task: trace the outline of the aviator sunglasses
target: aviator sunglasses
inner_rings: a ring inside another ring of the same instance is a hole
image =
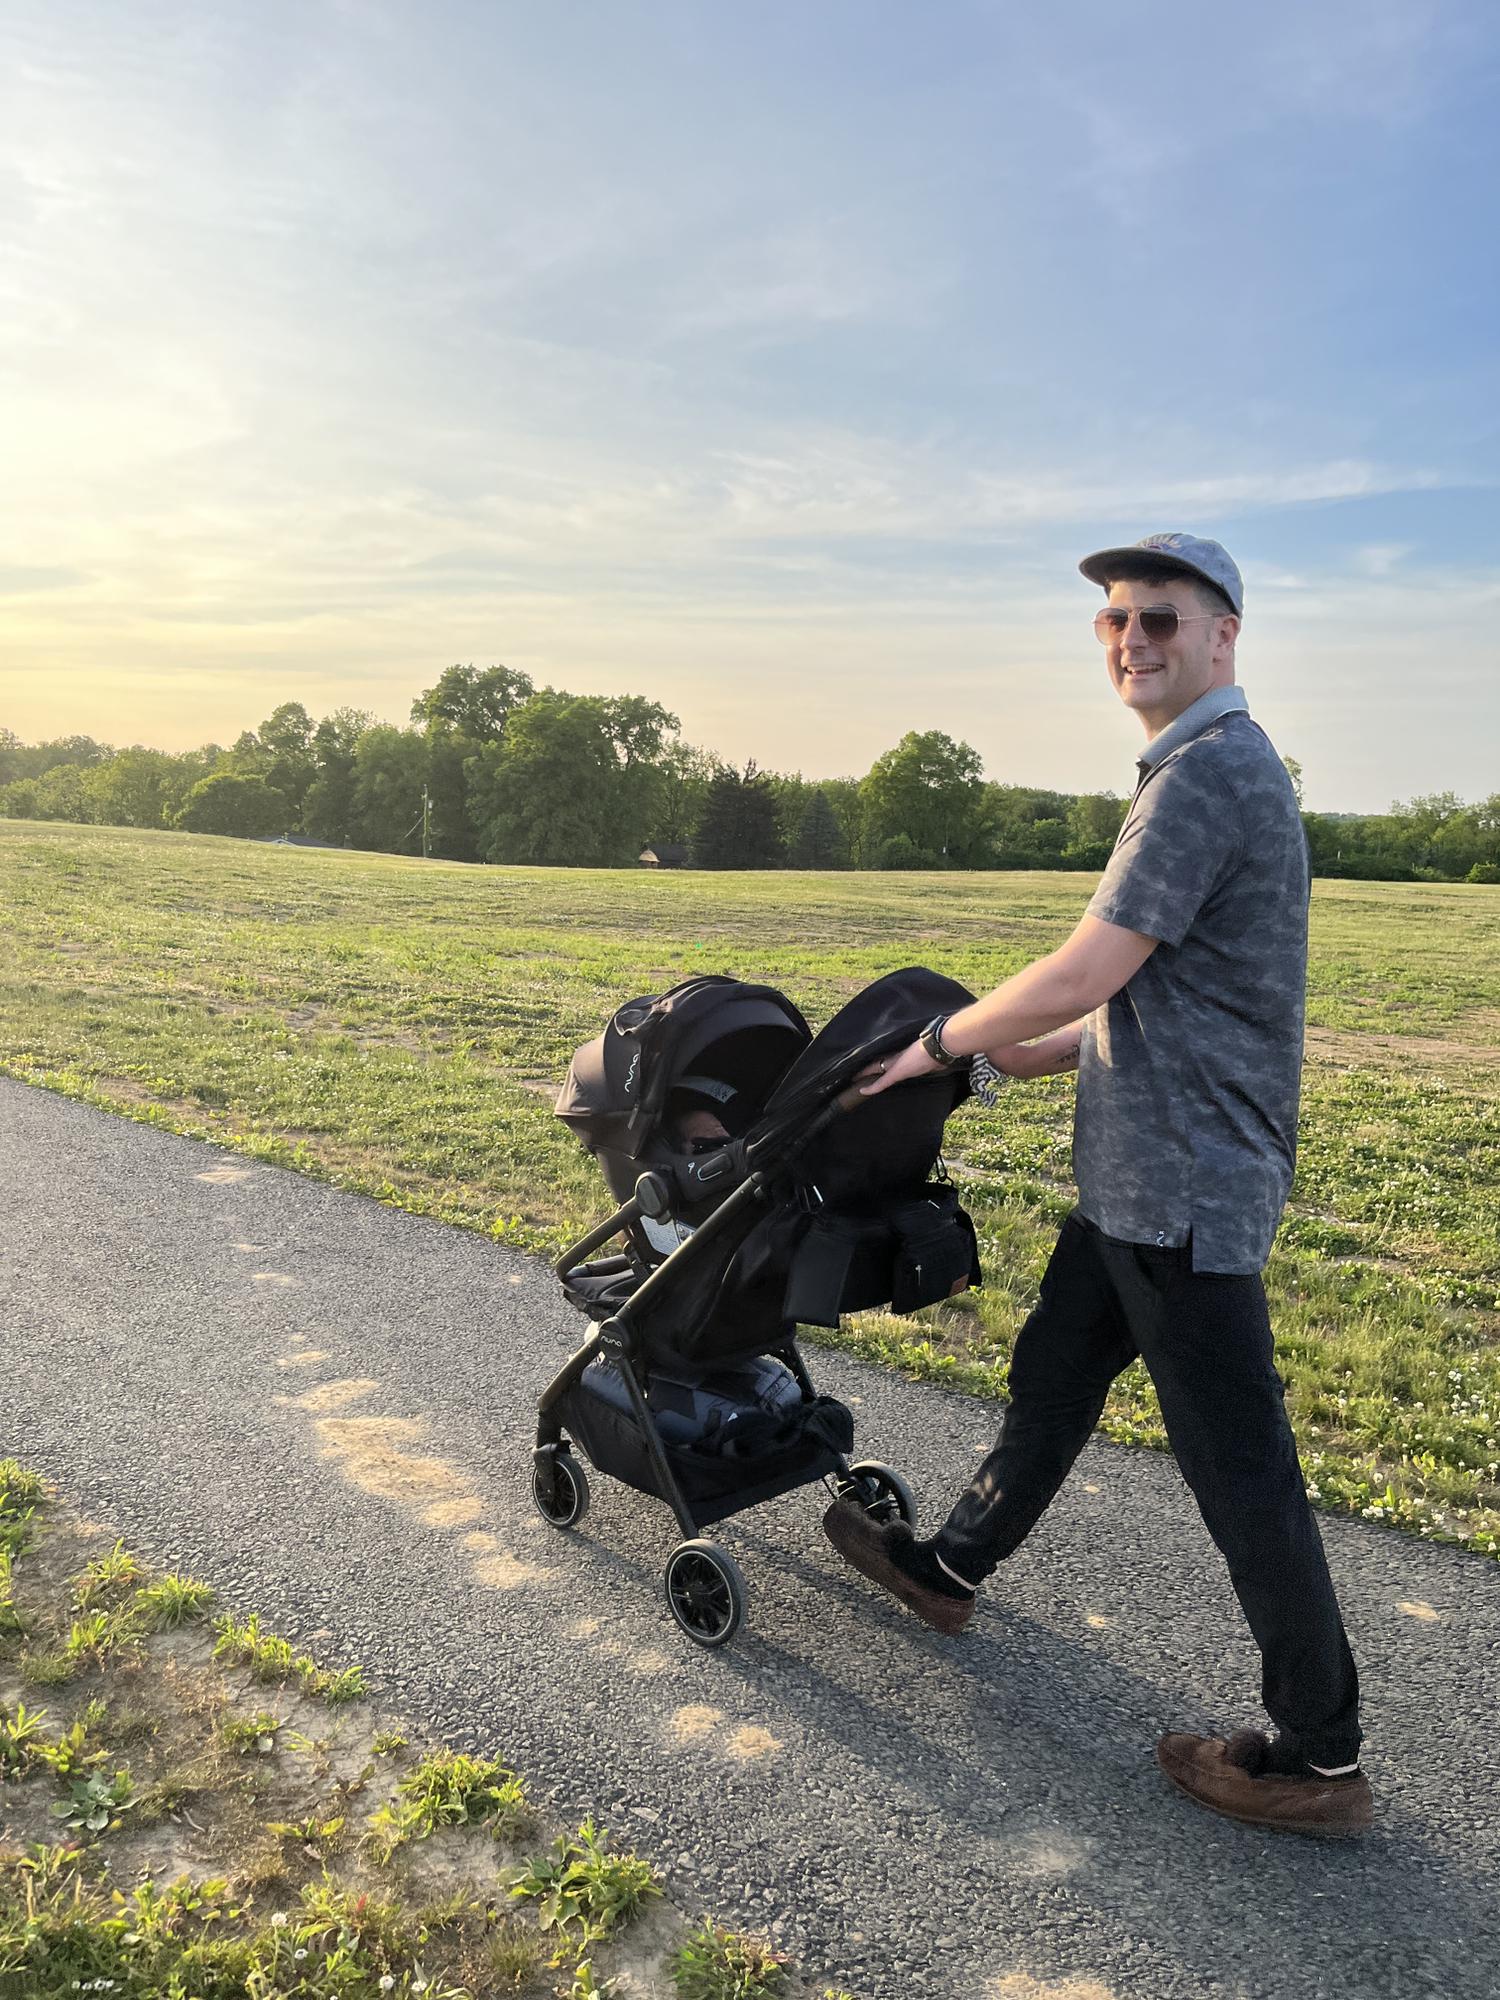
[[[1098,611],[1093,622],[1096,635],[1105,644],[1124,638],[1132,616],[1137,618],[1144,637],[1153,644],[1163,644],[1175,637],[1181,625],[1199,622],[1209,622],[1232,613],[1193,614],[1185,617],[1172,605],[1161,605],[1138,610],[1121,606],[1107,606]]]

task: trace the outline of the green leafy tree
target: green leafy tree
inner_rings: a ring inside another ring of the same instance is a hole
[[[982,851],[983,813],[982,760],[971,746],[957,742],[940,731],[909,732],[896,747],[878,759],[863,783],[870,838],[879,866],[946,867],[971,865]]]
[[[990,865],[1000,869],[1059,868],[1069,837],[1068,814],[1074,800],[1068,795],[1041,789],[988,783],[985,787],[982,813]]]
[[[360,733],[355,747],[349,836],[354,846],[388,852],[419,853],[423,789],[428,777],[428,746],[424,734],[414,729],[402,730],[390,725],[375,725]]]
[[[91,768],[113,755],[113,748],[87,736],[74,734],[54,739],[31,746],[18,746],[22,768],[17,771],[17,775],[39,778],[59,767]]]
[[[261,758],[261,773],[269,784],[284,795],[292,805],[299,827],[307,793],[317,774],[317,764],[313,744],[314,726],[306,708],[299,701],[280,704],[261,725],[257,733]]]
[[[163,826],[182,800],[173,796],[176,760],[164,753],[137,745],[117,752],[111,759],[85,771],[83,783],[95,819],[104,824],[150,828]]]
[[[1067,840],[1063,853],[1065,860],[1074,866],[1101,869],[1107,865],[1127,808],[1126,800],[1109,793],[1077,795],[1069,804],[1065,817]]]
[[[605,701],[547,688],[512,713],[502,742],[486,744],[470,767],[470,802],[485,859],[506,864],[595,866],[616,865],[634,857],[646,835],[643,825],[626,826],[619,817],[621,765]]]
[[[269,759],[255,730],[243,730],[230,747],[221,754],[220,767],[223,771],[245,776],[265,776]]]
[[[316,771],[303,800],[302,822],[304,831],[320,841],[343,845],[351,836],[354,809],[356,752],[361,735],[375,724],[372,714],[345,706],[324,717],[314,729],[311,748]]]
[[[457,664],[444,671],[433,688],[424,691],[412,705],[412,720],[426,731],[432,809],[430,828],[432,851],[446,858],[468,860],[480,858],[484,837],[471,800],[471,779],[484,746],[503,741],[511,715],[534,695],[532,680],[523,672],[498,665],[482,670]]]
[[[471,665],[453,665],[444,671],[435,685],[418,696],[412,705],[411,720],[429,730],[452,730],[477,745],[502,741],[510,714],[533,695],[534,687],[528,674],[500,665],[480,670]]]
[[[653,817],[645,837],[667,843],[689,844],[700,819],[707,790],[717,765],[706,752],[676,740],[666,742],[655,766],[656,775]]]
[[[763,775],[776,804],[778,834],[784,851],[789,855],[795,846],[814,787],[799,773],[791,774],[768,772]]]
[[[26,747],[19,737],[8,728],[0,727],[0,787],[7,786],[28,774]]]
[[[861,781],[852,777],[824,781],[820,788],[827,799],[838,828],[849,865],[855,868],[868,866],[866,853],[868,822],[868,815]]]
[[[18,820],[43,817],[37,809],[37,779],[24,777],[15,779],[0,789],[0,816]]]
[[[291,804],[258,776],[223,770],[196,782],[176,818],[177,827],[187,831],[250,838],[266,838],[290,830]]]
[[[93,807],[86,780],[92,766],[79,763],[65,763],[46,769],[35,781],[35,817],[42,820],[88,823],[93,819]]]
[[[602,698],[604,728],[616,754],[617,774],[613,789],[621,836],[616,851],[621,862],[634,861],[647,838],[663,838],[658,823],[663,787],[662,759],[679,726],[678,718],[660,705],[644,697],[630,695]]]

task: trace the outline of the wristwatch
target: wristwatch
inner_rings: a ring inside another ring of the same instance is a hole
[[[950,1069],[968,1060],[966,1056],[955,1053],[946,1048],[942,1040],[942,1030],[950,1016],[937,1016],[921,1032],[918,1039],[925,1053],[944,1069]]]

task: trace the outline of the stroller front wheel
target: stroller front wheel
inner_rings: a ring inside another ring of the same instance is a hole
[[[696,1644],[712,1648],[727,1643],[739,1628],[744,1614],[745,1584],[738,1565],[726,1551],[710,1541],[699,1539],[678,1544],[667,1561],[664,1579],[666,1601],[678,1626]]]
[[[589,1507],[590,1495],[587,1477],[582,1466],[567,1449],[552,1449],[548,1454],[551,1463],[545,1470],[538,1463],[533,1466],[531,1487],[533,1502],[542,1518],[557,1529],[573,1528],[582,1520]]]
[[[883,1525],[899,1520],[911,1528],[917,1524],[917,1508],[914,1493],[904,1477],[892,1467],[880,1461],[859,1461],[850,1466],[848,1483],[840,1482],[839,1498],[852,1498],[869,1514]]]

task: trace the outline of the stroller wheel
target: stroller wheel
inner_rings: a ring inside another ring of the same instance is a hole
[[[739,1628],[744,1612],[745,1584],[738,1565],[726,1551],[708,1540],[692,1540],[679,1544],[668,1559],[664,1579],[665,1595],[672,1615],[683,1632],[697,1644],[708,1647],[724,1645]]]
[[[576,1526],[588,1511],[590,1494],[587,1477],[582,1466],[565,1447],[550,1450],[550,1468],[546,1472],[539,1463],[533,1466],[531,1489],[534,1504],[543,1518],[554,1527],[566,1529]]]
[[[869,1514],[883,1525],[899,1520],[909,1526],[915,1526],[917,1518],[916,1501],[909,1484],[893,1467],[878,1461],[860,1461],[850,1466],[850,1482],[841,1485],[839,1497],[855,1499]]]

